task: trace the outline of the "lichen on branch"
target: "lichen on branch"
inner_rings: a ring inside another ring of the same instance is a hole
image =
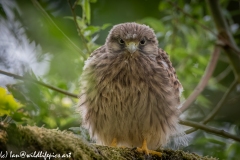
[[[179,150],[174,151],[170,149],[160,149],[159,151],[163,153],[162,157],[151,156],[151,155],[148,156],[137,152],[135,148],[116,148],[105,146],[101,146],[89,143],[79,136],[72,133],[68,131],[61,131],[57,129],[47,129],[43,127],[31,126],[24,126],[12,124],[5,124],[1,123],[0,126],[0,149],[3,153],[7,152],[18,153],[24,151],[29,154],[35,152],[46,152],[50,154],[57,154],[61,155],[65,154],[71,156],[71,158],[67,157],[62,159],[70,160],[71,159],[77,160],[78,159],[116,159],[146,159],[144,158],[167,160],[171,159],[178,160],[194,160],[192,159],[201,160],[214,160],[216,158],[202,157],[193,153],[189,153]],[[42,157],[37,159],[43,159]]]

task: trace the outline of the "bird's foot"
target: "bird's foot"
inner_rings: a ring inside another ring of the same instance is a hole
[[[160,157],[163,155],[161,154],[163,153],[152,150],[149,150],[146,148],[147,149],[137,147],[137,152],[141,153],[145,153],[147,155],[152,154],[150,155],[155,155]]]
[[[123,148],[123,149],[127,147],[123,146],[118,146],[117,147],[118,143],[116,138],[113,138],[112,143],[111,141],[110,147],[114,147]]]
[[[155,151],[151,150],[150,151],[147,147],[147,143],[146,140],[144,140],[141,148],[137,147],[137,151],[141,153],[144,153],[148,155],[150,154],[159,156],[160,158],[162,155],[162,153],[160,152]]]
[[[114,138],[111,143],[110,146],[113,147],[117,147],[117,140],[118,139]]]

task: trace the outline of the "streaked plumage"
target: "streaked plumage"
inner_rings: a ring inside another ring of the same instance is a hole
[[[134,23],[123,23],[113,27],[108,36],[105,44],[93,52],[85,63],[84,69],[81,78],[81,93],[79,106],[80,106],[84,126],[89,129],[91,137],[95,139],[98,144],[110,145],[113,139],[116,139],[118,145],[133,147],[140,147],[145,138],[149,149],[155,149],[166,144],[171,136],[178,134],[178,123],[179,111],[177,108],[180,104],[180,97],[182,90],[182,86],[178,79],[166,52],[158,47],[158,42],[153,30],[147,26]]]

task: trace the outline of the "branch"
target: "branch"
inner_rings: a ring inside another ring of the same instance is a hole
[[[205,124],[207,123],[214,118],[217,113],[221,108],[228,97],[229,95],[236,86],[239,83],[237,82],[239,81],[235,80],[224,94],[223,96],[220,100],[216,106],[209,114],[205,119],[200,122],[200,123]],[[197,130],[196,128],[192,128],[184,132],[188,134],[193,132]]]
[[[219,82],[227,76],[232,70],[230,64],[227,68],[218,75],[215,77],[215,81],[218,82]]]
[[[206,125],[195,122],[183,120],[179,120],[181,121],[179,123],[183,125],[189,126],[203,130],[207,132],[215,134],[219,136],[223,136],[221,137],[232,139],[236,141],[240,142],[240,137],[229,133],[224,131],[225,130],[219,130],[212,127],[206,126]]]
[[[184,112],[197,97],[203,90],[206,86],[209,80],[212,75],[217,63],[218,58],[220,53],[220,47],[215,45],[214,50],[212,54],[211,59],[209,62],[207,67],[204,73],[204,74],[201,79],[197,86],[191,94],[183,104],[181,108],[180,109],[181,112]]]
[[[228,89],[220,100],[217,105],[212,111],[203,121],[204,124],[208,122],[213,119],[213,118],[217,113],[220,109],[222,105],[223,105],[225,101],[228,97],[229,95],[236,86],[236,85],[239,83],[235,80],[231,85],[229,89]]]
[[[16,154],[23,153],[24,151],[29,155],[34,152],[39,153],[44,152],[40,155],[44,156],[44,153],[47,153],[51,155],[61,155],[65,154],[66,158],[57,158],[57,159],[66,160],[75,159],[73,160],[82,159],[110,160],[143,159],[168,160],[172,159],[177,160],[196,160],[216,160],[216,158],[203,157],[198,155],[194,153],[190,153],[179,150],[162,149],[158,151],[163,153],[162,158],[155,155],[151,155],[147,156],[143,154],[136,151],[137,148],[100,146],[95,144],[89,143],[81,137],[70,132],[66,131],[61,131],[57,129],[47,129],[43,127],[29,126],[23,126],[12,124],[7,125],[0,122],[0,154],[2,159],[6,152]],[[45,159],[55,159],[54,157],[45,157]],[[44,159],[44,157],[33,157],[39,159]],[[11,159],[13,158],[5,157],[4,158]],[[28,157],[20,157],[25,159]]]
[[[79,26],[77,22],[77,19],[75,11],[76,4],[77,4],[79,0],[76,0],[73,6],[71,5],[70,0],[68,0],[68,3],[72,13],[74,22],[76,26],[78,33],[78,34],[81,38],[85,48],[89,54],[90,52],[90,51],[87,45],[84,37],[81,32],[81,28]]]
[[[40,85],[46,87],[50,89],[58,92],[69,96],[74,98],[78,98],[78,95],[71,93],[68,92],[59,88],[57,88],[48,84],[41,82],[31,78],[28,78],[21,76],[11,73],[0,70],[0,74],[2,74],[12,77],[16,79],[20,79],[21,80],[26,81]]]
[[[35,6],[37,8],[42,12],[44,16],[53,26],[57,28],[57,30],[59,30],[62,34],[70,43],[70,45],[71,43],[74,48],[75,46],[75,48],[79,53],[83,53],[81,54],[85,59],[84,54],[78,46],[64,33],[57,25],[48,14],[42,7],[37,0],[32,0],[32,2]]]
[[[229,30],[229,28],[223,15],[220,7],[219,0],[207,0],[208,5],[212,15],[214,21],[217,29],[218,31],[218,35],[219,39],[223,41],[227,46],[222,48],[225,50],[226,54],[228,57],[233,68],[233,69],[235,76],[240,83],[240,51],[234,39]]]

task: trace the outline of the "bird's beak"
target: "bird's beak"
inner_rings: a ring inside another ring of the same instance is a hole
[[[131,53],[134,53],[137,49],[137,44],[134,42],[130,42],[126,44],[126,46],[127,50]]]

